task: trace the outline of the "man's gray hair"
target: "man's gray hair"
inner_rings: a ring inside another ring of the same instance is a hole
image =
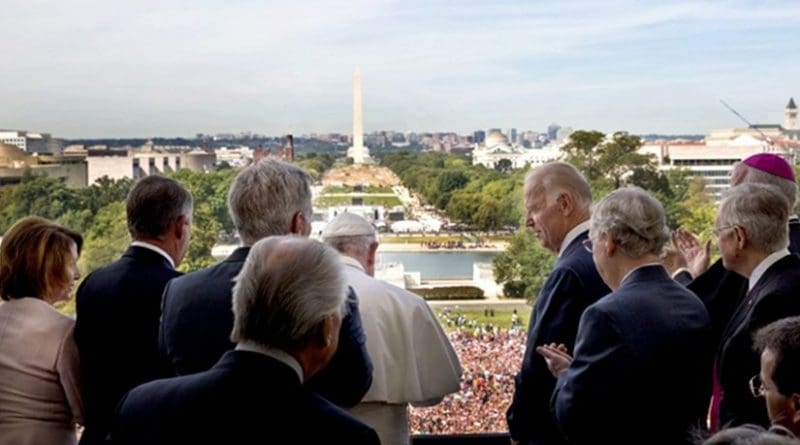
[[[182,216],[187,217],[191,216],[193,205],[192,195],[185,187],[176,180],[156,175],[151,175],[138,180],[129,192],[126,199],[126,212],[128,229],[133,240],[146,239],[162,239],[174,223]]]
[[[231,336],[233,342],[252,341],[265,346],[288,350],[301,347],[319,333],[324,319],[333,314],[344,316],[347,290],[345,278],[338,255],[332,248],[318,241],[296,236],[274,236],[260,240],[253,245],[233,288],[234,327]]]
[[[234,180],[228,194],[228,206],[230,215],[242,241],[247,245],[251,245],[260,239],[268,236],[289,234],[292,220],[297,212],[302,212],[309,225],[313,215],[310,186],[311,178],[306,172],[298,167],[276,160],[262,160],[242,170]]]
[[[665,213],[662,204],[641,188],[633,186],[616,189],[593,206],[590,229],[593,239],[603,233],[610,237],[625,254],[633,258],[639,258],[648,254],[660,255],[666,242],[669,238],[669,231],[666,225]]]
[[[728,190],[723,196],[719,211],[718,224],[721,227],[737,225],[745,229],[748,238],[754,247],[764,252],[771,253],[787,247],[789,242],[788,231],[789,204],[784,195],[777,187],[766,184],[745,182]]]
[[[745,168],[745,175],[742,180],[742,183],[753,183],[766,184],[775,187],[778,191],[786,200],[790,207],[790,212],[793,212],[797,197],[797,186],[796,182],[771,174],[743,164]]]
[[[592,201],[591,189],[588,183],[581,173],[572,165],[568,163],[559,161],[554,161],[542,165],[530,172],[526,177],[524,184],[524,191],[526,198],[531,194],[538,192],[533,186],[535,180],[537,185],[543,187],[546,194],[546,201],[548,205],[558,198],[559,194],[566,193],[571,195],[579,209],[589,211]]]

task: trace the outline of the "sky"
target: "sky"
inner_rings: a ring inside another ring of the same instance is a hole
[[[576,129],[672,134],[707,134],[711,129],[741,126],[742,122],[719,102],[723,99],[754,123],[782,123],[784,107],[792,95],[800,100],[800,1],[647,1],[641,0],[523,1],[485,0],[319,1],[194,0],[189,2],[106,0],[3,0],[0,29],[0,128],[40,131],[67,138],[182,136],[247,131],[271,135],[352,132],[352,75],[357,66],[361,70],[365,131],[453,131],[464,133],[495,127],[542,131],[553,122]]]

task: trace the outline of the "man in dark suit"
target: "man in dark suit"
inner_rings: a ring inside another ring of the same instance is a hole
[[[676,275],[675,279],[686,286],[701,298],[708,310],[712,320],[712,332],[716,342],[721,341],[722,334],[736,309],[746,293],[748,287],[746,278],[733,271],[724,268],[720,259],[713,263],[709,269],[711,239],[701,245],[695,236],[684,230],[678,229],[673,236],[673,244],[683,256],[688,267]],[[733,187],[744,183],[756,183],[772,185],[778,189],[789,205],[789,250],[793,253],[800,253],[800,220],[793,214],[797,191],[794,170],[788,162],[781,157],[770,153],[760,153],[747,158],[733,168],[730,182]]]
[[[737,307],[723,333],[716,358],[718,382],[722,391],[715,395],[712,406],[719,406],[719,425],[730,426],[752,423],[768,426],[769,420],[763,402],[754,398],[749,390],[748,383],[751,377],[759,372],[759,357],[753,347],[753,336],[758,329],[779,319],[800,314],[800,257],[788,251],[788,204],[782,194],[773,186],[750,183],[731,188],[722,201],[715,225],[718,245],[724,267],[748,278],[748,293]]]
[[[629,187],[614,191],[599,202],[593,210],[590,235],[593,257],[600,275],[613,292],[586,309],[581,319],[573,359],[565,345],[550,344],[537,348],[558,380],[553,398],[556,419],[559,427],[572,444],[614,443],[619,444],[693,444],[692,432],[701,422],[707,406],[704,393],[711,367],[710,319],[701,301],[684,287],[671,279],[660,262],[660,254],[669,237],[663,208],[658,201],[639,188]]]
[[[233,294],[234,320],[232,338],[237,343],[235,350],[229,351],[209,370],[196,374],[151,382],[129,391],[120,404],[112,439],[115,444],[173,445],[183,443],[255,444],[268,443],[320,444],[325,443],[360,444],[380,444],[374,431],[303,385],[324,367],[336,351],[342,318],[346,310],[346,282],[337,253],[322,243],[298,237],[285,236],[264,238],[253,245],[237,279]]]
[[[150,176],[137,181],[127,197],[126,209],[128,226],[133,242],[119,260],[88,275],[77,291],[75,338],[79,350],[83,380],[82,389],[86,412],[86,423],[80,444],[101,444],[109,430],[115,408],[122,395],[135,386],[165,375],[159,356],[158,341],[161,296],[167,281],[181,274],[174,269],[183,259],[188,249],[192,216],[192,195],[175,180],[157,176]]]
[[[800,317],[788,317],[774,322],[759,330],[754,339],[756,350],[760,355],[760,373],[751,379],[751,388],[755,395],[764,397],[768,415],[773,425],[785,428],[791,432],[795,437],[800,437]]]
[[[231,216],[244,246],[237,249],[226,259],[217,265],[186,275],[170,282],[164,292],[159,342],[164,360],[175,375],[183,375],[207,370],[216,363],[225,352],[236,346],[229,340],[234,318],[231,308],[231,293],[234,279],[241,269],[252,244],[267,236],[293,234],[307,237],[311,229],[312,208],[309,175],[297,167],[275,160],[264,160],[247,167],[238,174],[229,190],[228,205]],[[368,356],[356,298],[352,293],[348,297],[348,312],[343,321],[338,350],[328,367],[309,383],[323,396],[340,406],[351,407],[359,402],[370,386],[372,375],[372,367]]]
[[[553,162],[536,168],[525,180],[526,224],[536,235],[542,246],[558,254],[558,259],[536,300],[529,323],[527,345],[520,372],[515,379],[516,386],[512,404],[506,414],[512,441],[525,444],[559,444],[565,442],[556,427],[551,413],[550,400],[556,381],[534,349],[538,346],[553,343],[565,344],[571,349],[574,343],[580,318],[585,308],[609,292],[596,270],[590,254],[581,245],[587,238],[590,214],[591,192],[588,183],[572,165],[561,162]]]

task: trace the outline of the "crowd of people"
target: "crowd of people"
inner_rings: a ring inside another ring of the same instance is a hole
[[[793,214],[798,190],[793,168],[776,154],[764,153],[746,158],[733,169],[730,187],[721,202],[712,228],[721,258],[710,265],[710,246],[686,231],[669,232],[663,205],[639,187],[622,187],[593,202],[588,182],[573,165],[556,161],[535,168],[524,181],[526,225],[557,259],[537,296],[527,333],[514,313],[510,329],[469,320],[457,311],[444,311],[439,321],[421,297],[373,278],[378,244],[373,227],[361,217],[342,213],[325,229],[322,242],[309,240],[312,216],[309,175],[298,167],[275,160],[264,160],[239,171],[228,193],[228,211],[244,244],[219,264],[185,275],[177,270],[189,247],[193,210],[192,194],[176,180],[152,175],[136,182],[126,200],[127,223],[133,242],[118,260],[89,274],[76,291],[76,321],[57,312],[52,305],[69,297],[80,275],[77,264],[83,241],[81,235],[41,217],[24,217],[9,229],[0,243],[0,428],[0,444],[76,444],[76,423],[84,427],[79,444],[252,443],[253,438],[284,443],[408,444],[410,434],[509,432],[512,443],[557,445],[593,443],[687,445],[715,432],[707,444],[780,443],[760,441],[775,436],[797,445],[800,428],[800,221]],[[686,268],[667,270],[662,254],[670,238]]]
[[[448,335],[460,359],[464,372],[458,392],[447,396],[436,406],[424,408],[412,408],[409,418],[411,431],[415,434],[465,434],[470,433],[503,432],[507,430],[505,414],[512,397],[514,389],[514,377],[518,371],[525,346],[524,331],[518,328],[501,329],[487,324],[476,325],[466,322],[464,316],[458,313],[452,313],[443,317],[459,326]]]

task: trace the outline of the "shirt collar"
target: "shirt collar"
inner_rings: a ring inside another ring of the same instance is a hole
[[[590,220],[587,220],[577,225],[571,230],[570,230],[562,241],[559,251],[558,255],[559,259],[563,253],[570,244],[580,235],[584,232],[588,231],[590,227]]]
[[[789,249],[785,248],[774,252],[765,258],[758,264],[749,277],[749,286],[748,291],[752,290],[766,271],[775,263],[784,257],[790,255]]]
[[[624,275],[621,281],[620,282],[620,287],[625,281],[625,280],[629,278],[633,272],[645,267],[656,266],[662,266],[662,264],[658,262],[651,262],[653,263],[648,263],[642,264],[632,269]]]
[[[154,251],[158,253],[168,260],[173,269],[175,268],[175,264],[173,259],[162,249],[155,245],[142,241],[133,241],[130,246],[145,248]]]
[[[279,349],[265,346],[252,341],[248,341],[240,341],[235,348],[237,350],[259,353],[268,356],[285,364],[291,368],[297,375],[301,383],[304,382],[304,377],[302,368],[300,364],[291,354]]]

